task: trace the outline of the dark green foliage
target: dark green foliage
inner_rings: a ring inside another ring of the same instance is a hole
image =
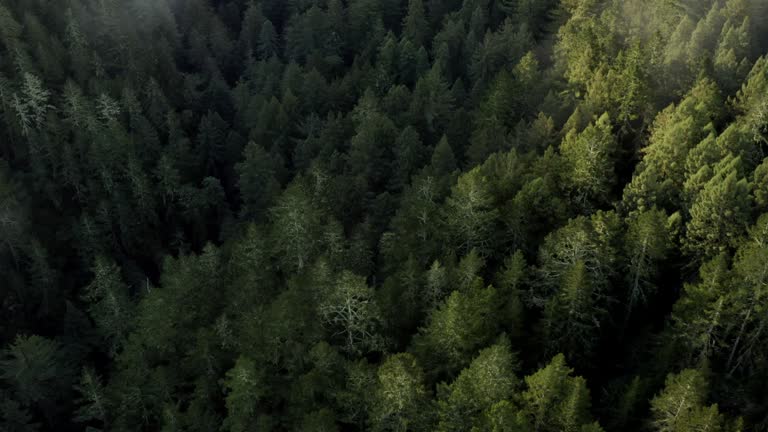
[[[768,100],[768,5],[762,0],[416,0],[6,0],[0,3],[0,431],[400,431],[535,432],[768,431]]]

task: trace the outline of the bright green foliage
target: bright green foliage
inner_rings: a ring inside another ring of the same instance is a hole
[[[485,262],[479,253],[477,249],[472,249],[468,254],[462,257],[454,271],[455,285],[459,290],[467,291],[474,287],[478,287],[482,288],[483,284],[483,279],[480,274],[481,271],[485,265]]]
[[[612,133],[610,121],[607,114],[603,114],[594,125],[589,125],[581,134],[572,129],[566,136],[560,147],[560,151],[570,171],[570,181],[569,186],[574,204],[583,208],[590,208],[591,202],[601,206],[610,195],[615,179],[615,166],[616,141]]]
[[[749,17],[745,17],[740,23],[729,20],[723,25],[714,57],[714,64],[716,73],[724,87],[730,90],[738,88],[741,81],[748,73],[749,65],[748,56],[749,42],[749,33],[750,21]]]
[[[747,225],[751,204],[748,181],[740,175],[740,158],[730,160],[725,159],[715,167],[712,178],[704,185],[702,190],[694,200],[690,210],[691,219],[687,226],[686,247],[688,251],[696,255],[712,256],[737,244]]]
[[[492,432],[523,432],[531,430],[525,413],[518,409],[514,404],[507,400],[503,400],[492,407],[484,414],[484,426],[475,428],[472,431],[481,430],[488,430]]]
[[[768,159],[764,159],[762,164],[759,165],[755,170],[753,174],[753,181],[751,186],[754,202],[760,211],[765,212],[768,208]]]
[[[428,371],[435,375],[444,372],[454,374],[469,363],[478,349],[494,338],[497,325],[497,291],[492,287],[475,288],[466,292],[455,291],[435,310],[431,313],[425,325],[414,338],[412,348],[414,352]]]
[[[454,382],[439,389],[440,398],[438,402],[440,419],[437,430],[444,431],[454,431],[469,430],[480,422],[482,413],[489,411],[497,404],[513,397],[520,384],[519,380],[515,375],[517,368],[515,355],[511,353],[509,343],[505,338],[499,343],[481,351],[468,367],[461,372]]]
[[[557,41],[555,48],[555,57],[560,66],[564,71],[564,75],[571,84],[578,85],[586,84],[596,67],[608,57],[613,55],[616,49],[616,42],[614,35],[603,20],[595,19],[589,19],[589,15],[592,11],[590,5],[596,2],[586,2],[575,9],[571,18],[559,29]]]
[[[590,402],[590,396],[584,378],[571,376],[573,371],[566,365],[564,356],[560,354],[553,358],[549,364],[534,374],[525,377],[526,390],[522,393],[523,411],[528,417],[533,430],[545,432],[550,431],[579,431],[592,422],[589,414]]]
[[[720,117],[722,101],[718,88],[712,81],[702,80],[697,83],[677,106],[669,106],[656,117],[648,146],[643,149],[644,156],[631,182],[624,191],[624,203],[632,209],[643,210],[651,209],[655,205],[669,210],[678,208],[685,178],[685,163],[689,151],[706,136],[705,125]]]
[[[667,377],[664,390],[651,401],[651,409],[654,416],[653,425],[658,432],[683,432],[705,430],[719,431],[723,429],[723,416],[719,414],[717,405],[705,406],[708,392],[708,382],[703,372],[695,369],[686,369],[677,374],[671,374]]]
[[[574,356],[585,352],[584,347],[592,346],[597,338],[601,322],[606,316],[606,302],[608,297],[609,280],[615,270],[613,264],[617,257],[616,241],[619,233],[618,218],[614,213],[599,212],[590,219],[582,217],[571,220],[568,225],[547,236],[539,251],[539,281],[532,294],[533,302],[544,308],[543,325],[547,340],[548,349],[556,352],[563,350]]]
[[[754,64],[745,81],[737,95],[736,102],[736,106],[744,115],[747,123],[755,141],[760,141],[765,142],[768,122],[768,102],[765,97],[765,90],[768,89],[768,59],[761,57]]]
[[[626,132],[628,127],[639,120],[640,116],[648,112],[650,101],[649,77],[647,76],[649,50],[638,43],[619,53],[615,62],[603,76],[603,69],[599,69],[590,83],[587,90],[589,94],[587,100],[596,106],[609,111],[622,128],[621,132]],[[601,85],[606,87],[604,92],[601,92]],[[604,78],[605,82],[601,83]]]
[[[492,234],[495,222],[498,217],[498,211],[493,208],[493,197],[489,194],[487,181],[478,167],[459,177],[457,184],[452,189],[451,195],[447,198],[444,218],[453,243],[457,246],[457,250],[469,250],[476,248],[483,254],[487,253],[492,246]]]
[[[377,373],[378,385],[375,391],[373,411],[371,417],[375,430],[394,431],[421,430],[424,426],[427,414],[429,396],[424,383],[424,375],[416,360],[411,354],[401,353],[389,357],[379,368]]]
[[[750,228],[748,234],[749,238],[738,250],[733,265],[733,285],[730,291],[729,315],[734,318],[738,330],[733,329],[729,334],[726,345],[729,349],[726,366],[731,374],[737,371],[749,371],[766,354],[761,347],[766,343],[763,328],[767,323],[764,312],[768,310],[768,271],[765,266],[768,259],[768,215],[764,214],[760,217],[755,225]]]

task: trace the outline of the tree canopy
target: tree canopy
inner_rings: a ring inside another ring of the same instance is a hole
[[[758,0],[0,0],[0,431],[232,431],[702,432],[768,431],[768,50],[768,1]]]

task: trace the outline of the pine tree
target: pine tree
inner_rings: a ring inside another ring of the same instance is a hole
[[[431,376],[437,376],[442,373],[454,374],[469,363],[478,348],[483,346],[494,337],[498,323],[496,310],[497,294],[493,287],[471,289],[467,292],[455,291],[434,311],[430,315],[424,327],[420,328],[412,343],[412,349]]]
[[[458,166],[454,152],[445,135],[443,136],[435,147],[433,151],[428,169],[429,174],[430,174],[438,179],[451,176],[458,168]]]
[[[435,260],[427,271],[425,276],[426,282],[422,296],[423,296],[422,302],[426,311],[430,311],[436,308],[442,301],[448,293],[448,273],[438,260]]]
[[[378,384],[375,390],[373,409],[371,419],[374,425],[374,430],[393,431],[422,430],[426,425],[426,421],[429,414],[428,399],[429,395],[424,382],[424,375],[416,359],[411,354],[403,353],[390,356],[382,363],[377,372]]]
[[[257,46],[257,52],[260,59],[267,59],[279,55],[279,49],[277,35],[274,26],[270,20],[267,19],[262,23]]]
[[[257,401],[264,396],[264,379],[253,360],[241,356],[237,360],[233,368],[228,371],[223,384],[226,392],[226,398],[227,416],[224,420],[223,427],[232,432],[244,432],[250,430],[257,416]]]
[[[124,342],[131,327],[133,315],[128,286],[123,282],[120,272],[120,268],[113,262],[102,256],[97,256],[93,268],[94,279],[85,289],[85,299],[91,303],[88,309],[103,336],[109,341],[110,347],[109,351],[113,356]]]
[[[495,277],[495,285],[499,291],[500,296],[503,300],[502,315],[502,320],[506,327],[507,333],[514,339],[522,336],[525,319],[525,309],[523,305],[523,289],[528,277],[528,269],[523,252],[519,250],[504,259],[503,267],[498,271]]]
[[[481,414],[495,405],[505,400],[512,399],[520,385],[520,380],[514,375],[517,368],[517,361],[515,355],[511,352],[508,340],[503,339],[498,343],[482,350],[468,367],[464,369],[450,386],[443,387],[438,404],[440,420],[436,430],[443,431],[454,431],[469,430],[482,421]]]
[[[85,422],[96,421],[101,422],[106,425],[107,420],[108,404],[103,383],[100,378],[92,368],[86,367],[83,369],[79,384],[75,386],[76,390],[80,393],[80,398],[78,401],[79,408],[75,414],[74,420],[85,423]]]
[[[244,206],[243,213],[246,217],[256,219],[265,214],[265,210],[270,206],[280,190],[280,186],[275,177],[276,173],[273,160],[263,147],[251,140],[244,151],[245,160],[235,165],[235,169],[239,176],[238,184]]]
[[[642,151],[644,155],[642,161],[636,170],[633,179],[624,191],[624,203],[631,209],[649,210],[655,205],[671,212],[678,209],[685,180],[685,164],[689,151],[709,134],[706,125],[719,119],[722,113],[722,100],[718,87],[710,80],[702,79],[690,90],[678,105],[671,105],[657,115],[652,128],[649,144]]]
[[[439,134],[446,130],[453,108],[454,102],[449,86],[450,82],[446,83],[443,73],[439,66],[434,66],[431,70],[418,80],[414,89],[410,110],[412,116],[422,127],[422,131],[426,134],[439,136]]]
[[[492,237],[499,211],[493,208],[493,198],[488,191],[487,180],[483,175],[478,167],[459,177],[457,184],[452,189],[451,195],[447,198],[444,219],[449,232],[452,237],[453,244],[457,245],[458,250],[471,250],[476,247],[482,255],[489,253],[492,247]]]
[[[684,294],[675,304],[672,316],[675,337],[680,340],[689,359],[704,360],[710,358],[720,347],[723,329],[727,320],[726,312],[727,288],[731,279],[731,275],[727,258],[723,253],[704,263],[699,270],[699,282],[694,284],[684,284]]]
[[[273,236],[282,264],[287,268],[301,270],[310,263],[316,252],[320,242],[320,235],[318,231],[322,218],[321,211],[300,182],[293,182],[277,200],[275,205],[269,210],[273,223]]]
[[[402,131],[395,142],[395,158],[393,170],[394,174],[392,178],[391,183],[400,189],[405,185],[410,183],[411,177],[417,170],[423,167],[427,154],[427,150],[423,145],[417,131],[413,128],[409,126]]]
[[[548,365],[535,373],[525,377],[526,390],[522,394],[523,411],[527,416],[534,430],[543,432],[556,431],[574,431],[581,430],[591,424],[591,420],[589,412],[590,404],[590,397],[584,378],[572,376],[573,370],[568,367],[562,354],[557,354]]]
[[[637,218],[630,220],[624,245],[626,254],[629,258],[626,279],[629,289],[626,320],[635,307],[646,302],[649,295],[653,294],[655,290],[654,279],[657,274],[660,262],[665,258],[672,246],[668,224],[668,218],[665,211],[655,209],[640,214]]]
[[[74,375],[72,359],[58,342],[38,336],[17,336],[14,342],[0,352],[0,379],[10,388],[15,399],[25,405],[35,404],[41,408],[54,410],[56,401],[65,401],[69,395]]]
[[[664,389],[651,402],[651,410],[654,417],[653,426],[660,432],[682,432],[702,430],[721,430],[723,421],[722,415],[718,413],[717,405],[705,406],[708,390],[708,382],[703,372],[695,369],[686,369],[677,374],[668,374]]]
[[[613,264],[617,258],[616,242],[619,228],[617,215],[599,212],[589,220],[583,217],[571,220],[569,224],[547,236],[539,251],[539,262],[537,288],[532,294],[532,303],[545,309],[542,323],[549,352],[566,351],[568,355],[577,356],[590,351],[587,347],[592,347],[597,338],[601,323],[607,316],[606,303],[609,297],[608,291],[610,278],[614,271]]]
[[[768,256],[768,215],[763,215],[758,220],[756,224],[749,229],[749,238],[739,249],[733,264],[734,289],[730,289],[729,314],[735,320],[726,345],[729,349],[726,365],[730,375],[737,371],[749,370],[762,355],[760,347],[764,344],[764,329],[768,322],[763,313],[768,307],[768,272],[765,265]]]
[[[11,432],[35,432],[40,430],[40,423],[33,423],[33,417],[31,413],[11,398],[4,395],[0,403],[0,427],[4,430]]]
[[[429,35],[429,28],[426,19],[424,5],[422,0],[409,0],[407,13],[403,21],[403,37],[409,39],[416,47],[425,46]]]
[[[712,256],[718,253],[736,245],[745,231],[749,218],[749,210],[751,206],[748,181],[740,175],[740,158],[722,160],[715,169],[714,174],[694,200],[690,210],[691,219],[687,226],[687,233],[685,247],[688,252],[700,256]]]
[[[51,92],[45,88],[41,79],[30,73],[24,73],[23,83],[20,94],[13,94],[13,106],[15,110],[18,122],[22,135],[27,136],[34,130],[40,129],[46,119],[46,113],[54,107],[48,102],[51,96]]]
[[[573,192],[573,199],[577,206],[588,209],[593,202],[598,205],[603,204],[609,195],[616,180],[615,167],[615,157],[617,150],[617,144],[611,130],[610,120],[607,114],[603,114],[594,125],[590,125],[582,132],[578,134],[573,130],[568,133],[560,147],[561,154],[571,170],[571,180],[570,187]]]

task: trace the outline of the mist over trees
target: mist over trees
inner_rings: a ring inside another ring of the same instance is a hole
[[[222,431],[715,432],[768,431],[768,2],[759,0],[0,0],[0,431]]]

